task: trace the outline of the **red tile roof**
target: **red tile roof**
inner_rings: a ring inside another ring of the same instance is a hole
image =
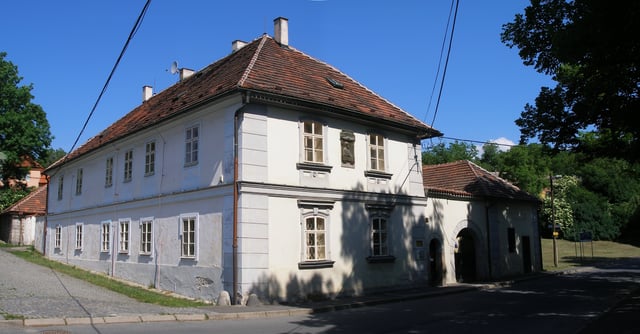
[[[532,201],[538,201],[537,198],[525,192],[503,179],[491,173],[477,165],[466,160],[449,163],[423,166],[423,183],[428,196],[478,197],[481,198],[499,198]]]
[[[394,127],[415,133],[417,138],[428,138],[442,135],[439,131],[432,128],[383,98],[377,95],[332,66],[311,57],[289,46],[282,46],[267,34],[249,43],[237,51],[219,60],[154,96],[133,110],[64,158],[50,166],[48,170],[111,142],[190,110],[195,106],[206,103],[222,96],[237,92],[246,92],[251,99],[262,103],[273,102],[289,104],[296,106],[310,106],[316,109],[378,122],[382,121]],[[337,83],[338,89],[332,82]]]
[[[36,215],[42,215],[46,214],[46,201],[47,187],[46,185],[33,190],[31,193],[3,211],[2,214],[7,213],[16,213]]]

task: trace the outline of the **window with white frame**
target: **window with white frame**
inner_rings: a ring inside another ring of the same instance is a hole
[[[57,198],[57,199],[62,201],[63,197],[63,193],[64,187],[63,189],[64,183],[64,176],[62,175],[61,174],[58,178]]]
[[[140,225],[140,254],[145,255],[151,255],[153,247],[153,218],[142,218]]]
[[[75,191],[76,195],[81,195],[82,191],[83,175],[83,170],[84,169],[80,168],[77,170],[76,181],[76,187]]]
[[[113,184],[113,166],[114,162],[113,157],[110,157],[106,159],[105,168],[105,187],[111,187]]]
[[[303,121],[303,156],[304,162],[317,163],[324,163],[324,141],[323,126],[321,123],[314,121]]]
[[[57,225],[55,228],[54,239],[54,248],[59,249],[61,246],[61,225]]]
[[[103,252],[109,252],[110,248],[111,236],[111,221],[105,221],[101,223],[101,233],[100,244],[101,242],[100,251]]]
[[[199,135],[199,126],[198,125],[187,128],[185,131],[185,166],[194,165],[198,163]]]
[[[155,172],[155,153],[156,145],[155,141],[150,141],[152,142],[147,142],[145,146],[145,176],[149,176],[154,174]]]
[[[75,228],[75,249],[80,250],[82,249],[83,245],[83,231],[84,233],[83,224],[81,223],[76,223]]]
[[[124,219],[119,221],[119,247],[118,251],[121,253],[129,253],[129,248],[130,226],[130,220],[126,219]]]
[[[313,215],[304,219],[305,249],[305,261],[314,261],[325,260],[327,259],[326,246],[326,222],[324,217],[316,215]]]
[[[391,227],[390,214],[393,209],[393,205],[374,203],[364,205],[369,214],[370,224],[370,256],[366,257],[369,263],[379,263],[394,262],[395,258],[392,254],[390,239]]]
[[[185,258],[196,258],[197,252],[197,215],[183,215],[180,217],[181,229],[181,256]]]
[[[385,159],[384,138],[382,135],[376,134],[369,134],[369,154],[370,164],[369,166],[371,170],[380,171],[385,171]]]
[[[309,269],[332,268],[335,261],[331,261],[331,253],[329,247],[329,221],[330,211],[333,209],[334,201],[320,200],[298,200],[298,206],[301,210],[301,249],[301,260],[298,264],[298,269]]]
[[[133,160],[133,150],[129,150],[125,152],[124,159],[124,176],[123,181],[125,182],[129,182],[132,180]]]
[[[372,256],[389,256],[388,239],[388,233],[387,218],[378,216],[372,219],[371,232],[372,252]]]

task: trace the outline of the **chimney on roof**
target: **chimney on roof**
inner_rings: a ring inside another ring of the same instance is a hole
[[[234,40],[232,43],[232,52],[236,52],[237,51],[246,45],[248,43],[240,40]]]
[[[180,81],[182,81],[187,78],[194,74],[195,72],[194,70],[186,68],[182,68],[179,70],[180,74]]]
[[[287,19],[283,17],[279,17],[274,20],[274,37],[275,41],[284,46],[288,46],[288,19]]]
[[[145,102],[150,99],[153,95],[153,91],[152,86],[145,85],[144,87],[143,85],[143,92],[142,96],[143,98],[143,102]]]

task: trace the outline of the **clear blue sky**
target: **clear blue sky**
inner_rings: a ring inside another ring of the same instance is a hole
[[[142,86],[151,85],[157,93],[175,83],[178,78],[167,71],[175,60],[179,66],[199,70],[230,53],[232,40],[250,41],[265,33],[273,36],[273,19],[282,16],[289,19],[289,44],[295,48],[332,65],[419,119],[431,125],[437,96],[437,88],[429,110],[428,106],[437,71],[441,48],[451,4],[450,0],[373,1],[321,0],[288,0],[180,1],[156,0],[151,3],[141,27],[131,42],[108,88],[78,144],[82,144],[141,103]],[[53,148],[70,149],[102,88],[146,0],[78,1],[12,1],[4,3],[0,29],[0,51],[8,52],[7,59],[17,65],[24,84],[33,84],[34,102],[42,106],[46,113],[54,136]],[[510,49],[500,42],[501,25],[510,21],[528,5],[528,0],[505,0],[483,1],[461,0],[445,84],[434,126],[448,137],[485,141],[496,140],[517,142],[520,134],[515,122],[526,103],[533,103],[541,86],[551,86],[550,79],[523,65],[515,49]]]

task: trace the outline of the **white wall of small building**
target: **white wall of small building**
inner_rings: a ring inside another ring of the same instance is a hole
[[[535,203],[495,199],[491,201],[458,199],[437,198],[429,197],[426,209],[426,217],[428,221],[427,234],[427,243],[436,238],[441,242],[443,254],[444,274],[444,283],[456,283],[455,255],[458,235],[462,229],[469,228],[474,239],[477,278],[481,280],[513,276],[523,274],[523,260],[522,237],[529,237],[531,242],[531,256],[533,267],[541,270],[540,247],[539,236],[537,228],[537,208]],[[516,252],[510,252],[508,246],[508,228],[514,228],[516,237]],[[489,226],[490,234],[486,233]]]

